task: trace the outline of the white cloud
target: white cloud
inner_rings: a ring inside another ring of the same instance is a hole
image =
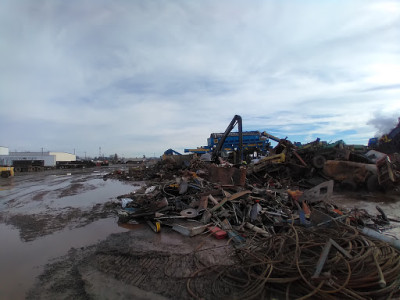
[[[99,146],[111,153],[120,152],[126,155],[161,153],[169,147],[179,150],[204,145],[210,133],[224,130],[235,113],[242,115],[244,128],[281,130],[285,135],[332,135],[336,132],[348,131],[343,139],[361,140],[375,133],[375,128],[367,123],[377,111],[387,115],[400,114],[399,94],[400,84],[400,11],[398,2],[388,1],[288,1],[284,2],[270,1],[220,1],[186,2],[100,1],[88,0],[77,3],[61,1],[8,1],[0,7],[0,119],[2,143],[12,148],[29,146],[39,148],[45,141],[48,148],[81,148],[95,155]],[[42,137],[32,134],[32,129],[43,132]]]

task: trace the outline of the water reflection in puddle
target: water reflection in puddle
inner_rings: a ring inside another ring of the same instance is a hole
[[[88,179],[77,177],[73,177],[69,176],[68,180],[61,182],[57,180],[38,184],[33,186],[22,184],[17,186],[12,190],[0,191],[0,209],[5,210],[12,210],[13,213],[38,213],[42,212],[46,209],[60,209],[68,207],[86,208],[100,203],[104,203],[120,195],[131,193],[141,187],[139,185],[135,185],[131,182],[123,182],[116,180],[109,180],[105,181],[101,178],[94,178]],[[78,182],[82,179],[82,182]]]
[[[5,218],[10,215],[59,212],[71,207],[86,209],[100,203],[104,203],[120,195],[132,192],[140,187],[130,182],[121,182],[117,180],[111,180],[103,181],[101,172],[96,174],[48,175],[28,175],[0,181],[0,210]],[[0,299],[24,299],[26,293],[32,286],[35,279],[42,271],[44,266],[50,260],[66,254],[71,247],[78,248],[88,246],[106,238],[111,233],[125,232],[130,229],[117,226],[117,218],[109,218],[96,221],[84,227],[78,228],[68,228],[37,239],[31,242],[22,242],[19,230],[11,226],[0,224],[0,238],[1,242],[0,259]]]
[[[130,230],[134,230],[143,229],[145,226],[145,224],[141,223],[134,224],[124,223],[118,223],[118,226],[125,229]]]
[[[48,236],[43,237],[31,242],[26,243],[21,241],[18,230],[10,226],[4,224],[0,224],[0,239],[2,243],[0,255],[0,264],[1,268],[0,277],[0,299],[24,299],[26,293],[32,285],[35,279],[42,271],[44,266],[49,260],[66,254],[70,248],[78,248],[88,246],[106,238],[109,234],[128,231],[129,229],[117,226],[117,220],[114,218],[109,218],[96,221],[87,226],[70,230],[66,229]]]

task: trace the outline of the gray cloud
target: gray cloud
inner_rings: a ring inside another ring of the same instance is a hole
[[[377,131],[375,135],[378,137],[384,135],[382,134],[387,134],[398,124],[400,116],[399,114],[390,116],[384,115],[383,116],[381,112],[376,112],[374,116],[366,123],[375,127]]]
[[[385,90],[400,89],[400,84],[395,84],[391,85],[384,85],[372,87],[364,90],[366,92],[376,91],[381,90]]]
[[[400,7],[397,2],[383,1],[288,2],[256,1],[250,5],[245,1],[190,1],[149,2],[139,1],[99,1],[87,0],[76,3],[68,1],[7,1],[0,8],[0,130],[1,144],[23,148],[29,146],[35,151],[44,143],[50,148],[78,148],[95,154],[100,145],[106,151],[135,155],[145,152],[161,154],[168,147],[180,149],[203,145],[211,132],[223,131],[234,114],[242,114],[245,129],[270,129],[286,131],[288,136],[306,132],[323,136],[339,132],[355,131],[347,138],[360,140],[374,134],[374,123],[368,122],[374,112],[380,111],[384,117],[400,111],[400,100],[396,91],[400,83],[400,43],[398,38],[400,31]],[[41,137],[32,134],[32,130],[44,132]]]

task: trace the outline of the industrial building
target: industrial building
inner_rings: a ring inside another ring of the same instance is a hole
[[[0,156],[7,155],[9,155],[9,149],[6,147],[0,146]]]
[[[47,167],[55,167],[58,162],[67,162],[76,161],[76,155],[68,153],[62,152],[49,152],[51,151],[43,152],[9,152],[8,148],[4,147],[0,147],[0,165],[7,166],[11,166],[15,165],[14,161],[33,161],[37,162],[39,161],[43,162],[42,166]]]

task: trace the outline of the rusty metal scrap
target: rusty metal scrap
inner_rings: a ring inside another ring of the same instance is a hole
[[[200,234],[206,234],[218,239],[227,237],[232,248],[232,257],[236,257],[238,264],[227,266],[209,266],[207,270],[199,270],[188,279],[188,291],[193,297],[202,298],[201,291],[196,291],[196,278],[206,272],[207,276],[215,276],[212,286],[213,298],[254,299],[272,297],[330,299],[339,298],[356,299],[390,297],[399,294],[400,255],[398,251],[383,241],[371,240],[361,234],[359,230],[381,230],[390,224],[390,219],[381,208],[377,208],[378,216],[373,216],[361,209],[344,209],[336,206],[329,201],[333,193],[334,182],[319,180],[319,184],[312,184],[300,176],[301,172],[307,169],[304,165],[294,165],[290,163],[267,163],[256,172],[248,172],[245,166],[238,167],[227,164],[214,165],[194,158],[188,166],[176,168],[164,162],[152,171],[145,171],[147,178],[152,178],[150,187],[144,187],[133,194],[120,196],[127,207],[118,209],[121,222],[139,221],[143,219],[150,224],[161,224],[161,228],[170,228],[188,237]],[[353,168],[352,176],[362,180],[370,170],[362,164],[348,162],[332,161],[325,164],[339,173],[349,168]]]
[[[365,182],[370,173],[377,174],[377,168],[375,164],[368,164],[346,161],[339,161],[327,160],[324,166],[324,174],[334,179],[339,181],[348,180],[353,180],[360,183]]]
[[[291,226],[285,233],[273,235],[269,237],[262,237],[247,246],[234,249],[238,259],[236,264],[222,267],[217,265],[201,270],[214,278],[211,288],[214,298],[256,299],[282,298],[291,299],[297,298],[326,299],[387,299],[399,294],[400,254],[384,242],[370,240],[359,234],[357,230],[343,225],[338,225],[330,228],[309,230],[303,227]],[[202,273],[198,271],[188,281],[188,288],[195,297],[201,297],[201,290],[196,291],[196,279]],[[321,252],[325,249],[322,259],[316,254]],[[333,251],[332,246],[340,251]],[[331,237],[327,243],[326,237]]]

